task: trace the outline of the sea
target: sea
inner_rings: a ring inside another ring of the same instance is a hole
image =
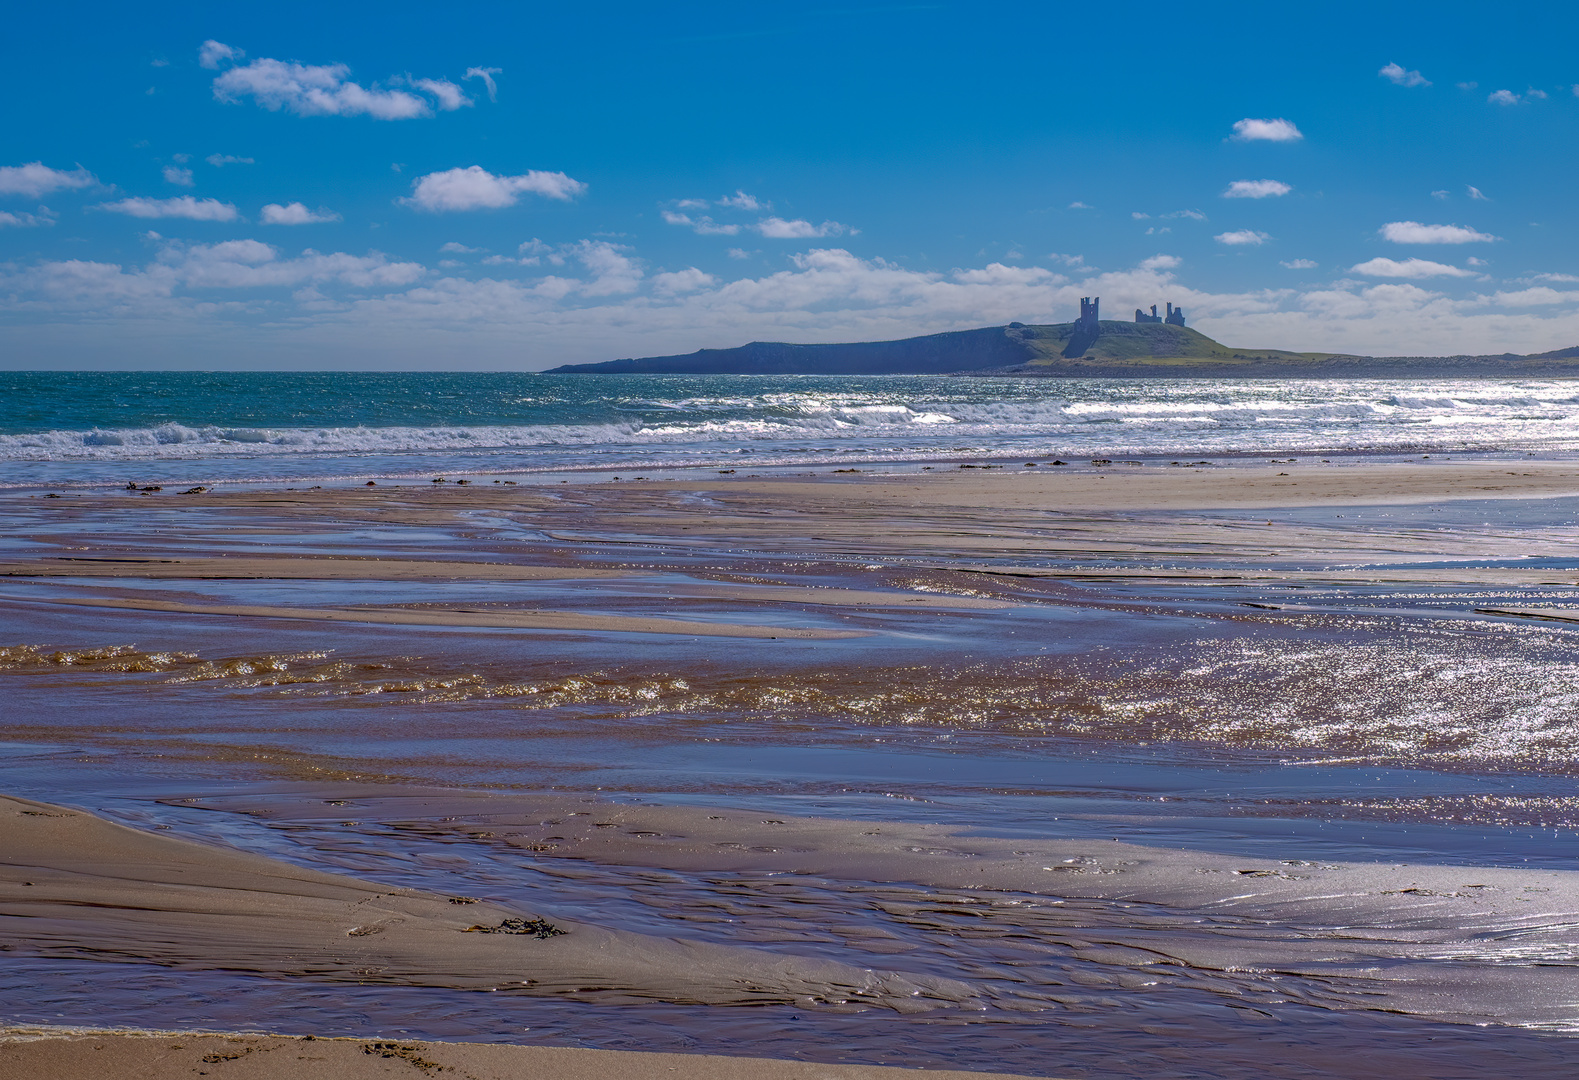
[[[1579,383],[1557,380],[1078,380],[881,376],[602,376],[476,373],[0,372],[0,488],[84,487],[127,482],[184,484],[314,482],[493,473],[553,474],[880,463],[1023,456],[1107,457],[1336,452],[1415,455],[1434,452],[1551,453],[1579,449]]]

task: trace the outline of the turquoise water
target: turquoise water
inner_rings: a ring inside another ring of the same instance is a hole
[[[1427,383],[1374,380],[1020,380],[935,377],[579,376],[480,373],[0,373],[0,487],[95,485],[140,482],[302,481],[475,472],[518,473],[901,462],[989,456],[1115,456],[1314,452],[1564,451],[1579,448],[1579,383],[1554,380],[1458,380]]]

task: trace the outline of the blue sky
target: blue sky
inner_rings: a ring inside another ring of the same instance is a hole
[[[442,12],[431,5],[39,5],[13,15],[0,47],[6,86],[0,171],[0,365],[8,367],[516,369],[770,340],[882,339],[1007,321],[1068,321],[1081,295],[1100,294],[1108,318],[1172,300],[1205,332],[1234,345],[1402,354],[1540,350],[1579,344],[1579,48],[1579,6],[1439,4],[1091,4],[473,4]]]

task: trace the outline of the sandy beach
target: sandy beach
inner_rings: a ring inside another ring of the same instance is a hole
[[[598,1009],[802,1009],[826,1025],[884,1015],[931,1025],[1097,1009],[1099,1000],[1256,1001],[1259,1008],[1368,1018],[1398,1017],[1392,1038],[1471,1065],[1452,1041],[1486,1023],[1567,1030],[1573,967],[1528,960],[1567,955],[1579,906],[1579,876],[1548,860],[1521,866],[1435,847],[1381,848],[1364,833],[1455,816],[1482,829],[1540,800],[1450,779],[1492,754],[1504,769],[1571,770],[1557,728],[1487,741],[1470,715],[1403,731],[1420,682],[1376,650],[1401,633],[1398,657],[1445,649],[1556,650],[1578,599],[1567,520],[1579,473],[1553,462],[1427,461],[1412,463],[1048,466],[553,485],[397,484],[312,490],[11,497],[15,542],[0,565],[0,603],[12,628],[0,665],[20,709],[7,734],[32,747],[0,808],[0,946],[18,958],[412,994],[489,992]],[[282,1036],[169,1035],[162,1013],[139,1025],[160,1033],[13,1034],[0,1047],[0,1075],[92,1075],[97,1054],[113,1053],[128,1075],[384,1076],[443,1067],[475,1075],[889,1076],[875,1065],[746,1062],[740,1052],[695,1056],[509,1046],[392,1035],[393,1057],[325,1029]],[[1069,772],[1068,796],[1010,777],[1024,739],[1052,737],[1065,747],[1186,746],[1245,757],[1263,795],[1162,778],[1206,765],[1123,766],[1140,803],[1089,806],[1104,781]],[[838,748],[855,770],[882,769],[901,730],[982,769],[977,791],[896,775],[866,794],[804,757],[810,747]],[[1393,769],[1449,767],[1421,801],[1324,795],[1351,761]],[[997,1075],[1136,1076],[1132,1067],[1094,1050],[1047,1060],[1000,1052]],[[1443,684],[1442,700],[1490,710],[1527,691],[1513,659],[1478,683]],[[972,1065],[930,1040],[917,1058],[890,1048],[874,1059],[960,1077]],[[69,795],[110,753],[121,796]],[[1252,1067],[1254,1038],[1222,1037],[1222,1076]],[[1496,1050],[1528,1065],[1557,1050],[1523,1035]],[[756,745],[779,761],[758,779],[730,764]],[[119,702],[96,718],[51,707],[63,698]],[[1256,841],[1251,822],[1289,822],[1291,841]],[[1343,666],[1376,655],[1381,666],[1359,678]],[[646,765],[643,746],[681,747]],[[1261,766],[1267,748],[1296,758]]]

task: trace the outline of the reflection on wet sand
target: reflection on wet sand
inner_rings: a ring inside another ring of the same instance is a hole
[[[1573,826],[1579,639],[1561,622],[1506,616],[1579,603],[1568,469],[1483,463],[1272,470],[1083,469],[1067,473],[457,489],[452,487],[13,502],[25,542],[9,544],[0,596],[9,627],[0,672],[12,709],[7,736],[41,748],[4,766],[14,791],[424,895],[456,892],[601,934],[773,953],[783,965],[834,965],[922,990],[788,994],[804,1034],[750,1044],[807,1054],[837,1037],[867,1061],[909,1060],[1036,1073],[1101,1064],[1049,1046],[1046,1031],[1086,1031],[1224,1076],[1251,1077],[1268,1020],[1336,1052],[1336,1075],[1382,1076],[1388,1040],[1447,1038],[1454,1067],[1541,1057],[1553,1043],[1512,1029],[1573,1032],[1579,877],[1556,868]],[[700,996],[661,988],[662,960],[643,976],[600,974],[601,993],[667,1002],[663,1021],[714,1050],[730,1048]],[[210,965],[173,920],[157,949],[128,932],[120,962]],[[409,979],[410,1010],[385,991],[375,1008],[409,1026],[459,982]],[[455,1029],[415,1029],[427,1037],[492,1032],[485,1008],[454,1004]],[[636,1037],[645,1021],[590,1001],[611,1039]],[[1216,1032],[1207,1056],[1187,1039],[1146,1035],[1180,1022]],[[871,1008],[857,1038],[841,1007]],[[1331,1014],[1366,1015],[1335,1035]],[[925,1018],[894,1010],[932,1000]]]

